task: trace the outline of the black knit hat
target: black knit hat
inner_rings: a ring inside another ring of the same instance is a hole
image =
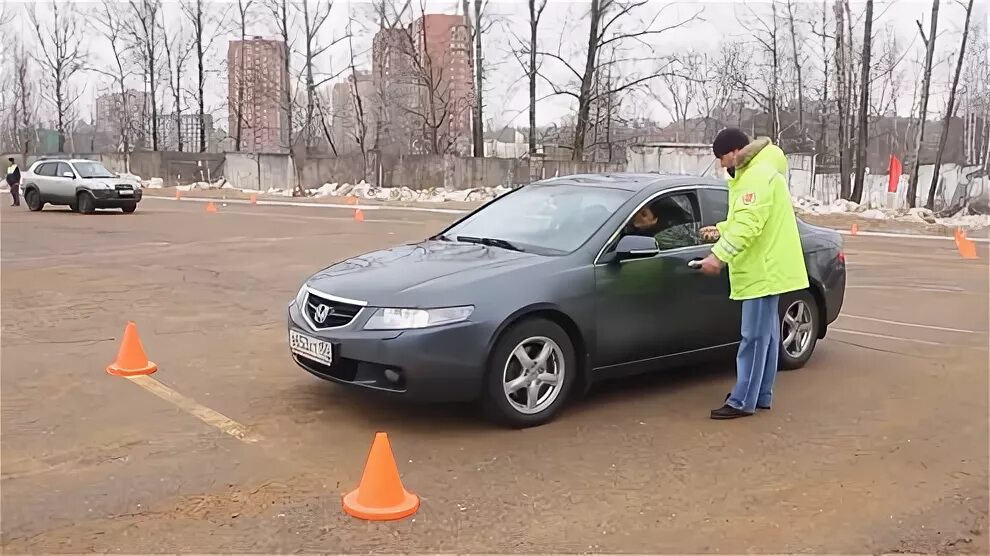
[[[746,147],[749,143],[750,139],[746,133],[737,128],[726,128],[719,132],[713,142],[713,153],[718,159],[729,153]]]

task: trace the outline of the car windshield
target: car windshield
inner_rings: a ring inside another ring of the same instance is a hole
[[[73,165],[81,178],[113,178],[115,175],[98,162],[74,162]]]
[[[558,255],[572,252],[585,243],[619,207],[629,199],[632,193],[624,190],[597,186],[583,186],[560,184],[538,184],[524,187],[501,198],[444,232],[439,239],[485,244],[493,247],[545,254]]]

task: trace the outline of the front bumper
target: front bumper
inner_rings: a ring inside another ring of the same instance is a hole
[[[119,190],[101,189],[93,189],[89,190],[95,199],[95,203],[98,208],[116,208],[140,202],[143,195],[141,189],[135,189],[133,195],[121,195]]]
[[[333,343],[333,364],[329,366],[289,351],[295,362],[305,370],[322,379],[397,396],[415,402],[457,402],[474,400],[480,396],[490,336],[480,324],[468,322],[417,330],[393,331],[367,331],[361,329],[371,310],[366,308],[346,326],[336,329],[315,331],[305,321],[294,301],[288,310],[288,329]]]

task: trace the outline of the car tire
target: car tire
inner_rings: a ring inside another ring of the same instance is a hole
[[[502,333],[490,355],[487,367],[483,397],[483,405],[489,418],[505,426],[518,429],[542,425],[552,420],[566,402],[570,390],[579,372],[573,344],[567,333],[558,325],[546,319],[533,318],[525,320],[512,326]],[[517,349],[521,349],[530,365],[528,373],[521,359],[517,354]],[[510,393],[509,389],[514,380],[516,389]],[[547,356],[540,361],[541,353]]]
[[[95,210],[95,198],[89,193],[83,191],[78,193],[75,206],[79,213],[84,214],[92,214]]]
[[[30,188],[25,192],[24,197],[25,203],[28,209],[33,212],[37,212],[42,210],[45,203],[42,201],[40,193],[36,188]]]
[[[808,289],[781,296],[779,305],[780,327],[779,368],[783,370],[794,370],[802,368],[811,357],[817,344],[821,324],[818,304],[815,298]],[[792,338],[791,333],[795,326],[799,327]]]
[[[123,205],[121,208],[122,212],[126,214],[130,214],[135,212],[137,207],[137,203],[128,203],[130,204]]]

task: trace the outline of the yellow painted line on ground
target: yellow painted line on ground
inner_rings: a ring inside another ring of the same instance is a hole
[[[245,426],[181,394],[147,375],[140,375],[126,378],[162,399],[171,403],[177,407],[199,419],[205,423],[219,430],[244,442],[255,443],[262,439],[260,435],[253,433]]]

